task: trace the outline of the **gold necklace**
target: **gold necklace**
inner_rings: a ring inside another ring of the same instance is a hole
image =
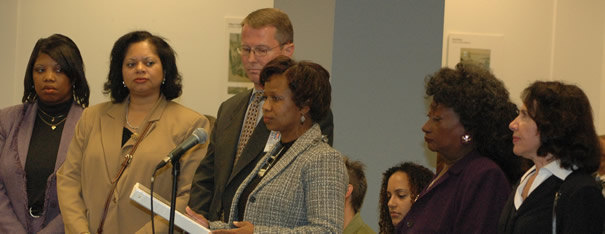
[[[38,108],[39,111],[48,117],[49,117],[51,118],[51,122],[54,122],[55,120],[55,118],[61,118],[65,116],[65,115],[52,116],[47,113],[40,108]]]
[[[55,130],[57,126],[58,125],[62,124],[66,119],[67,118],[64,118],[56,123],[50,123],[45,120],[40,114],[40,112],[38,112],[38,115],[42,121],[42,122],[51,127],[51,130]]]
[[[128,127],[135,131],[138,131],[138,127],[139,129],[138,125],[137,127],[135,127],[129,123],[128,116],[129,111],[127,110],[129,109],[127,106],[126,113],[126,121],[127,127]]]

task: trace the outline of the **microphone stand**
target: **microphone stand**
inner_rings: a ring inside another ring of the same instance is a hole
[[[176,202],[177,190],[178,186],[177,186],[179,174],[180,174],[180,160],[173,160],[172,163],[172,171],[173,179],[172,190],[172,194],[170,206],[169,230],[169,234],[173,234],[174,232],[174,224],[175,212]]]

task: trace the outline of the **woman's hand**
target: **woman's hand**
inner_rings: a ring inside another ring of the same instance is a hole
[[[207,219],[202,215],[195,212],[196,211],[191,210],[189,206],[186,207],[186,212],[188,216],[201,225],[207,228],[209,228],[209,223]]]
[[[213,234],[252,234],[254,230],[254,225],[251,223],[247,221],[243,221],[241,222],[235,221],[233,224],[238,228],[226,230],[220,230],[212,231]]]

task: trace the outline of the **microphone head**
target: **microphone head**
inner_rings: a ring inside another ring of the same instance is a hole
[[[208,135],[205,129],[201,128],[197,128],[197,129],[193,131],[192,135],[196,136],[197,140],[198,138],[198,143],[196,144],[203,144],[207,141]]]

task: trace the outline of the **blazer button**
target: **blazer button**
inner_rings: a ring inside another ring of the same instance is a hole
[[[250,197],[249,200],[251,203],[254,203],[256,199],[254,198],[256,197]]]
[[[412,221],[408,221],[406,224],[408,228],[412,227],[413,226],[413,222]]]
[[[114,196],[113,201],[115,203],[117,203],[117,200]]]

